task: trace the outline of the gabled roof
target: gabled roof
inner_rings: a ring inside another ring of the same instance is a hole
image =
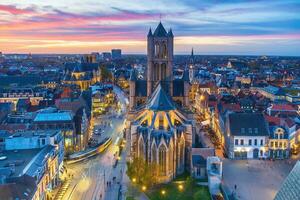
[[[148,102],[147,108],[151,110],[158,111],[174,110],[175,108],[175,107],[171,99],[170,98],[166,93],[162,87],[160,83],[156,88],[151,97],[149,101]]]
[[[266,121],[262,113],[233,113],[229,115],[229,122],[230,134],[234,136],[269,136],[269,129]]]
[[[167,33],[161,22],[160,22],[155,31],[154,32],[153,36],[156,37],[167,37]]]

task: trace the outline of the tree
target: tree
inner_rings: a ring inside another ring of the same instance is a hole
[[[147,186],[151,186],[156,182],[158,174],[158,165],[154,163],[147,163],[144,158],[140,157],[137,157],[133,158],[132,162],[127,162],[127,172],[126,172],[128,176],[131,180],[135,179],[137,183],[143,185]]]

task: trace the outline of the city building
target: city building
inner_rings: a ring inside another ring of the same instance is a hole
[[[62,82],[62,83],[67,84],[71,84],[78,85],[81,90],[86,90],[93,84],[97,82],[100,82],[101,76],[100,64],[97,60],[95,55],[87,54],[81,59],[81,63],[66,63],[65,68],[65,76]]]
[[[273,126],[271,127],[270,128],[270,134],[268,148],[269,146],[269,158],[274,159],[280,159],[289,158],[290,153],[289,149],[289,136],[285,129],[283,127],[277,126]]]
[[[68,154],[80,150],[80,138],[76,133],[76,129],[74,116],[72,112],[73,111],[60,111],[54,108],[48,108],[50,109],[45,109],[38,112],[34,119],[32,123],[32,129],[35,130],[61,130],[64,137],[65,154]]]
[[[102,52],[102,59],[106,61],[110,61],[112,58],[112,56],[110,52]]]
[[[31,105],[39,105],[39,102],[43,100],[45,98],[46,94],[46,92],[42,90],[36,89],[38,88],[19,87],[13,87],[15,88],[6,89],[2,89],[4,90],[0,91],[0,103],[13,103],[13,110],[16,111],[17,109],[17,105],[19,100],[26,100],[28,99]]]
[[[268,157],[267,146],[268,148],[269,129],[266,121],[263,114],[257,113],[230,113],[226,121],[226,125],[225,146],[226,152],[229,158],[234,159],[246,159],[253,158],[255,159]]]
[[[122,58],[122,56],[121,49],[112,49],[111,52],[111,56],[112,60],[118,60]]]
[[[59,179],[59,159],[58,152],[54,146],[50,145],[47,145],[42,148],[29,149],[7,150],[3,151],[1,155],[0,168],[1,183],[0,184],[0,195],[1,199],[22,199],[45,200],[49,198],[48,195],[50,191],[54,189],[58,185]]]

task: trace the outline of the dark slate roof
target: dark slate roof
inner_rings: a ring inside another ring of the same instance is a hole
[[[234,136],[269,136],[269,131],[267,123],[262,113],[233,113],[229,115],[229,122],[230,134]]]
[[[0,86],[9,86],[11,84],[16,84],[22,86],[30,85],[34,85],[41,84],[43,77],[41,77],[38,75],[23,75],[21,76],[0,76]]]
[[[155,31],[154,32],[153,36],[156,37],[167,37],[167,33],[161,22],[160,22]]]
[[[206,160],[203,156],[199,155],[192,155],[192,160],[193,166],[206,166]]]
[[[184,81],[182,80],[174,80],[173,83],[173,96],[176,97],[183,97],[184,95]]]
[[[276,195],[274,200],[293,200],[300,199],[300,161],[298,161],[295,165],[292,170],[283,183],[280,189]]]
[[[135,92],[136,96],[142,97],[146,97],[147,95],[147,81],[145,80],[137,80],[136,83]]]
[[[154,91],[150,99],[149,98],[148,106],[147,104],[148,109],[158,111],[174,110],[175,108],[173,102],[163,89],[161,85],[162,84],[159,84]]]

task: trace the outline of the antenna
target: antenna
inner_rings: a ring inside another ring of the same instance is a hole
[[[161,21],[162,15],[161,12],[159,18],[160,16],[160,23]]]

